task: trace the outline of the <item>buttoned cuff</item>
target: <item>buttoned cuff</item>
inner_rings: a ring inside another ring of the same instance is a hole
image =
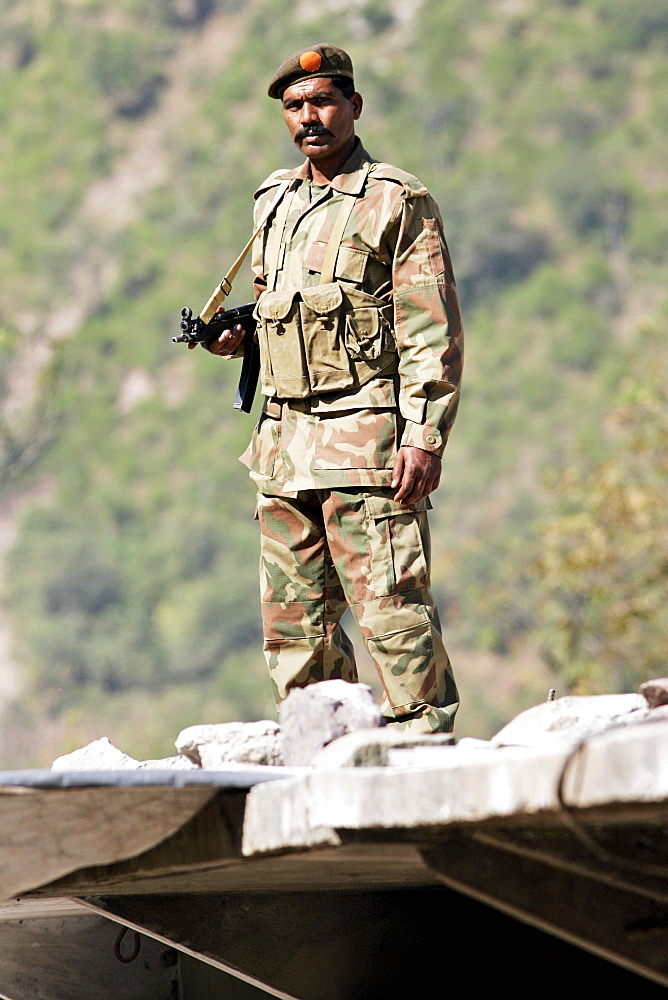
[[[407,420],[401,442],[401,447],[407,446],[416,447],[435,454],[440,458],[443,453],[445,445],[441,432],[436,428],[428,424],[419,424]]]

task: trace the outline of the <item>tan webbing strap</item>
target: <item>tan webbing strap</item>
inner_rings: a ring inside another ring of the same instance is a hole
[[[330,235],[328,244],[324,259],[321,273],[320,284],[326,284],[332,282],[334,278],[337,259],[346,225],[355,206],[357,199],[357,195],[346,195],[342,203]],[[362,189],[366,180],[370,164],[365,161],[363,168]]]
[[[275,291],[276,279],[280,261],[283,239],[288,217],[298,186],[294,185],[292,189],[284,199],[277,213],[273,229],[274,237],[268,248],[264,268],[268,291]]]
[[[206,304],[200,315],[203,322],[208,323],[231,290],[232,283],[252,246],[255,239],[263,228],[268,219],[281,201],[291,185],[292,181],[285,181],[280,186],[276,197],[255,228],[250,239]]]

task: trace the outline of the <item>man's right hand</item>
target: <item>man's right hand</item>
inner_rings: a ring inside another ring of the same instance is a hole
[[[245,332],[242,326],[238,324],[231,329],[223,330],[219,337],[207,345],[201,344],[210,352],[222,356],[233,355],[244,339]],[[195,343],[190,343],[187,348],[191,349],[198,345]]]
[[[441,475],[441,460],[439,456],[414,446],[403,446],[398,449],[396,458],[394,463],[391,487],[398,490],[393,498],[398,502],[407,504],[417,502],[425,498],[438,487]]]

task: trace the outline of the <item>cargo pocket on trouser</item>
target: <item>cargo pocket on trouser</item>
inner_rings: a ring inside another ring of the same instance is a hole
[[[373,588],[376,598],[399,591],[416,591],[429,586],[430,539],[426,513],[432,506],[429,498],[407,505],[399,503],[387,495],[364,494],[364,499],[370,559],[370,571]]]

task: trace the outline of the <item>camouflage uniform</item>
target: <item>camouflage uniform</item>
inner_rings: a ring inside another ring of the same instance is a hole
[[[256,192],[256,223],[269,208],[282,182],[292,182],[255,243],[253,259],[266,404],[243,459],[258,487],[258,514],[262,531],[262,606],[266,656],[278,700],[292,687],[334,677],[356,680],[351,643],[338,623],[349,605],[384,685],[383,715],[420,731],[451,730],[458,697],[429,584],[428,499],[411,504],[397,504],[389,487],[398,446],[413,445],[441,456],[457,409],[462,354],[461,325],[453,275],[437,206],[416,178],[388,164],[373,162],[359,142],[339,175],[326,187],[312,185],[308,160],[300,169],[274,172]],[[317,363],[304,362],[305,344],[290,343],[288,310],[306,310],[315,300],[320,357]],[[342,387],[326,364],[330,347],[355,360],[353,384]],[[321,290],[339,291],[350,305],[343,322],[328,323]],[[329,245],[343,217],[345,222],[334,264],[333,284],[321,285]],[[282,384],[270,354],[280,347],[294,370]]]

